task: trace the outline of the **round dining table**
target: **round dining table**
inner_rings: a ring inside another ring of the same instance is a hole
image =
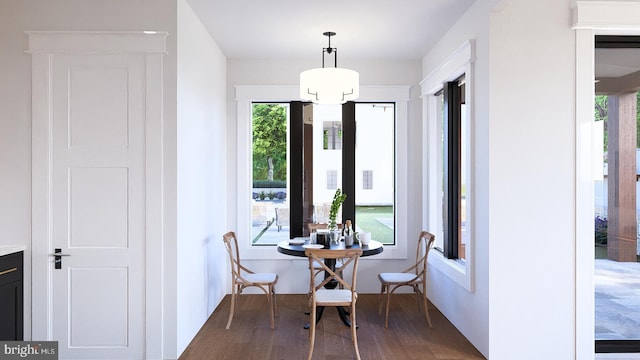
[[[283,240],[277,244],[277,251],[286,255],[301,257],[306,257],[305,253],[306,247],[305,245],[309,245],[309,237],[299,237],[289,240]],[[363,252],[361,257],[370,256],[382,253],[384,249],[383,244],[375,240],[371,240],[368,245],[362,245],[358,243],[354,243],[350,248],[353,249],[357,249],[361,248]],[[350,323],[348,313],[341,307],[336,307],[341,320],[346,326],[350,326]],[[337,250],[348,248],[345,245],[344,240],[342,240],[336,244],[332,243],[329,248]],[[335,269],[335,259],[325,259],[325,264],[334,271]],[[319,307],[316,318],[316,324],[320,321],[323,313],[324,307]],[[335,288],[337,284],[335,282],[331,282],[324,286],[327,288]],[[305,328],[309,327],[308,323]]]
[[[305,245],[309,244],[309,237],[297,237],[297,238],[282,241],[277,244],[277,251],[284,254],[293,256],[306,257],[305,252]],[[369,244],[361,246],[359,243],[355,243],[350,249],[355,249],[362,248],[363,252],[362,257],[370,256],[382,253],[384,249],[383,244],[372,239]],[[331,244],[329,249],[345,249],[346,247],[344,241],[341,241],[336,244]],[[300,244],[298,243],[304,239],[304,244]]]

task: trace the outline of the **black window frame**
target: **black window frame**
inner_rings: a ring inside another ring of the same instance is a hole
[[[305,207],[303,201],[303,180],[308,177],[304,172],[304,155],[303,107],[312,103],[297,101],[290,101],[290,108],[290,165],[291,177],[290,190],[291,194],[290,199],[290,238],[304,236],[304,227],[305,221],[309,221],[309,216],[305,217]],[[342,105],[342,149],[342,191],[347,194],[356,194],[356,161],[355,157],[356,153],[356,105],[370,103],[348,101]],[[347,196],[342,205],[342,224],[347,219],[352,220],[352,225],[355,229],[357,220],[356,215],[355,196]],[[394,194],[396,185],[395,179],[396,169],[395,151],[393,156]],[[395,150],[396,121],[394,112],[394,148]],[[395,110],[396,102],[375,102],[375,104],[393,104]],[[394,230],[396,220],[395,209],[396,205],[394,196]],[[388,245],[397,245],[397,239],[394,231],[393,244]]]
[[[464,97],[464,75],[453,81],[444,83],[442,91],[443,101],[443,189],[444,196],[443,203],[443,253],[449,259],[460,259],[461,223],[462,204],[461,200],[462,150],[462,106],[465,102]]]

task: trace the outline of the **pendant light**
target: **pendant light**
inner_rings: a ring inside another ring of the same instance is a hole
[[[323,48],[322,55],[322,68],[316,68],[304,71],[300,75],[300,97],[305,100],[320,104],[342,104],[348,101],[354,100],[359,97],[359,73],[353,70],[337,67],[337,48],[331,48],[331,36],[335,36],[336,32],[324,32],[323,35],[328,37],[328,48]],[[334,68],[329,67],[325,68],[325,54],[334,55]]]

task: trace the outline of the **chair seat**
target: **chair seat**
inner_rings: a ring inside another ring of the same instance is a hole
[[[343,289],[334,289],[330,290],[326,289],[320,289],[316,291],[316,303],[319,305],[327,305],[333,303],[351,303],[351,291]]]
[[[277,275],[273,273],[256,273],[252,274],[246,274],[242,275],[245,280],[250,283],[270,283],[275,281],[277,277]]]
[[[416,278],[416,274],[410,273],[379,273],[379,279],[386,283],[403,283],[412,281],[416,283],[421,283],[422,279],[420,278]]]
[[[427,258],[436,236],[426,231],[421,231],[417,242],[416,253],[416,263],[401,272],[378,273],[378,277],[381,283],[379,312],[381,312],[383,303],[386,303],[385,320],[385,328],[388,328],[389,307],[391,296],[398,288],[405,286],[412,287],[418,301],[418,308],[423,307],[426,319],[430,327],[432,326],[428,310],[426,291],[426,284]]]
[[[252,287],[257,287],[266,295],[270,310],[270,321],[271,329],[275,329],[275,317],[277,313],[277,309],[275,291],[275,286],[278,280],[277,274],[271,273],[255,273],[251,270],[241,265],[240,260],[238,242],[235,234],[232,230],[223,235],[223,240],[228,254],[231,265],[232,291],[230,309],[226,329],[229,329],[235,313],[235,309],[238,295],[242,293],[245,288]]]

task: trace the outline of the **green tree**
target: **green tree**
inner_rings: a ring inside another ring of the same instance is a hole
[[[603,150],[606,152],[608,148],[608,131],[607,127],[608,121],[608,95],[595,95],[595,102],[594,117],[595,121],[604,121],[604,133]]]
[[[279,104],[253,104],[252,120],[253,126],[252,132],[253,174],[253,180],[286,180],[287,158],[286,160],[287,137],[286,108]],[[270,161],[273,169],[272,174],[273,178],[269,179]]]

